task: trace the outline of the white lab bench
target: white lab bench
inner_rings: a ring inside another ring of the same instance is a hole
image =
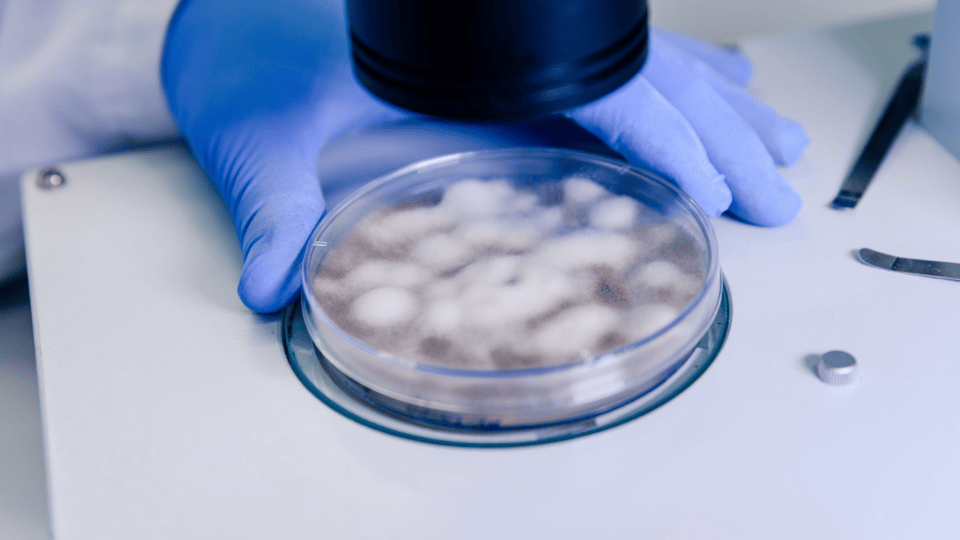
[[[296,379],[279,344],[277,316],[257,316],[243,307],[235,292],[242,262],[231,223],[214,189],[182,147],[173,145],[61,166],[67,182],[59,189],[41,190],[27,174],[23,189],[31,294],[41,390],[52,528],[57,539],[170,538],[688,538],[745,539],[836,538],[949,538],[960,532],[960,340],[960,283],[871,269],[857,261],[853,251],[865,247],[909,257],[960,262],[960,164],[920,128],[908,123],[856,210],[840,212],[828,208],[903,67],[911,60],[910,35],[930,27],[930,17],[917,16],[850,27],[747,40],[742,46],[757,64],[753,88],[761,99],[804,124],[813,142],[800,162],[784,172],[806,202],[796,222],[778,229],[761,229],[726,218],[713,219],[733,306],[732,331],[714,363],[691,387],[655,411],[614,429],[561,443],[512,449],[463,449],[403,440],[358,424],[322,404]],[[857,357],[860,377],[849,387],[827,386],[812,372],[812,357],[837,348]]]

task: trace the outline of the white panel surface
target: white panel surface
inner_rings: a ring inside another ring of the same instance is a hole
[[[797,1],[773,0],[647,0],[652,24],[695,34],[715,41],[733,43],[740,42],[745,36],[771,35],[832,25],[847,24],[857,21],[873,20],[932,10],[937,0],[813,0]]]
[[[165,147],[63,167],[69,183],[58,191],[39,191],[27,180],[24,189],[31,291],[38,348],[54,533],[60,539],[165,538],[715,538],[720,539],[947,538],[960,529],[960,400],[954,386],[960,375],[956,338],[960,315],[960,284],[872,269],[857,262],[851,252],[864,246],[905,256],[960,261],[960,165],[919,128],[908,126],[857,209],[845,213],[827,209],[896,77],[909,57],[909,34],[930,25],[922,16],[879,25],[748,41],[744,49],[757,61],[756,91],[761,98],[804,123],[813,141],[805,157],[786,173],[805,199],[805,208],[793,225],[764,230],[723,218],[715,220],[724,271],[731,285],[734,318],[729,340],[712,367],[686,392],[653,413],[613,430],[560,444],[509,450],[456,449],[401,440],[363,427],[331,411],[298,383],[279,348],[276,318],[254,315],[242,307],[234,291],[242,263],[230,222],[214,191],[181,147]],[[811,372],[811,356],[833,349],[845,349],[860,360],[860,378],[851,388],[828,387]]]

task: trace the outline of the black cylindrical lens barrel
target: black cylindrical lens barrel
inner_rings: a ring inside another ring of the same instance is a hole
[[[553,113],[592,101],[619,87],[640,70],[647,55],[647,6],[644,0],[347,0],[353,67],[357,80],[380,99],[412,111],[451,118],[500,120],[526,118]]]

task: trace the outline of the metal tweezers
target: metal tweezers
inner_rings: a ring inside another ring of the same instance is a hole
[[[856,162],[843,183],[839,192],[830,205],[835,209],[847,209],[855,207],[878,169],[887,152],[907,119],[915,113],[919,104],[927,62],[929,45],[929,34],[920,34],[913,37],[914,46],[921,52],[920,58],[908,66],[901,78],[899,83],[884,112]]]

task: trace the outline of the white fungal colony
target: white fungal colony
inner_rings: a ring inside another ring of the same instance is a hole
[[[690,303],[701,289],[706,273],[704,248],[686,231],[630,197],[616,195],[589,179],[573,177],[534,188],[518,188],[506,181],[470,179],[451,184],[438,198],[406,201],[363,218],[348,237],[325,256],[313,281],[313,292],[328,315],[341,329],[382,351],[424,363],[455,368],[493,370],[554,365],[596,355],[647,337],[670,325]]]

